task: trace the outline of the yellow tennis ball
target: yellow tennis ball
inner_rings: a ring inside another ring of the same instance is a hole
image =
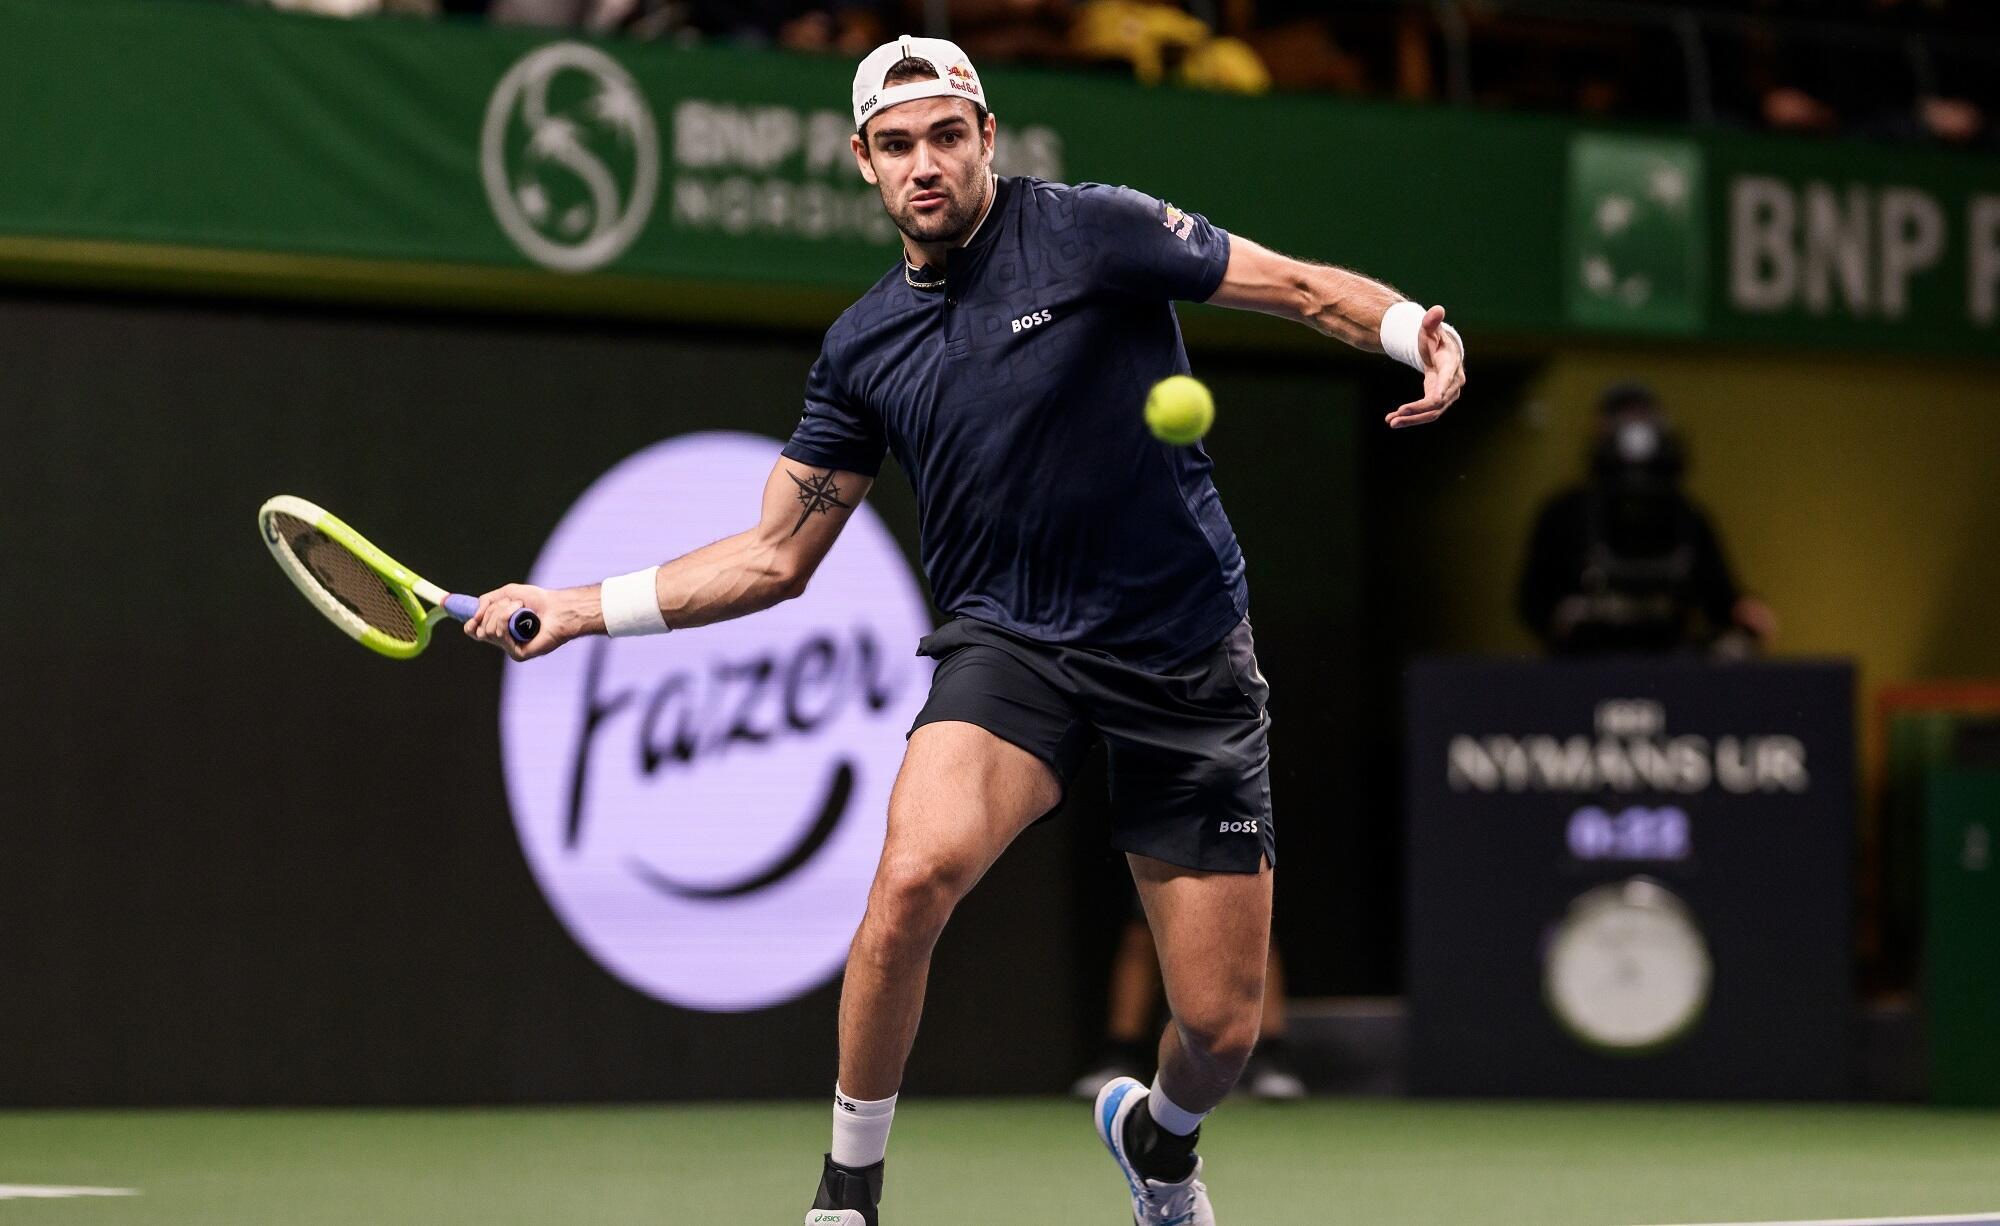
[[[1155,436],[1171,444],[1188,445],[1200,440],[1213,425],[1215,412],[1212,396],[1204,384],[1189,375],[1173,375],[1155,384],[1145,401],[1144,414],[1148,427]]]

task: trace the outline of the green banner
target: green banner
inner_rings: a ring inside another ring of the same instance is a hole
[[[7,173],[0,177],[0,272],[97,284],[214,287],[272,293],[758,319],[817,315],[877,277],[893,251],[893,232],[847,151],[849,63],[775,52],[594,42],[468,23],[385,20],[346,22],[170,0],[0,0],[0,88]],[[2000,326],[2000,160],[1754,136],[1585,130],[1563,119],[1306,97],[1244,98],[1140,87],[1103,78],[994,68],[983,76],[1001,123],[1002,172],[1132,183],[1279,249],[1365,269],[1450,309],[1464,326],[1536,339],[1583,332],[1984,354]]]
[[[1708,262],[1707,217],[1699,207],[1703,200],[1702,154],[1694,141],[1581,134],[1571,140],[1567,243],[1563,267],[1569,320],[1581,327],[1654,331],[1671,334],[1698,334],[1706,321],[1705,278]]]

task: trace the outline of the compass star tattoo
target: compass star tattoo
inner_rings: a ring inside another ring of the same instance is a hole
[[[791,535],[796,535],[811,515],[827,513],[831,508],[852,509],[852,505],[840,500],[840,492],[833,479],[833,472],[814,474],[809,480],[787,473],[798,487],[798,498],[803,509]]]

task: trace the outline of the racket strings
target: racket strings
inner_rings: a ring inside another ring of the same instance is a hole
[[[404,602],[385,580],[347,549],[302,520],[277,511],[270,517],[285,545],[304,571],[329,595],[375,630],[407,644],[418,641],[418,628]]]

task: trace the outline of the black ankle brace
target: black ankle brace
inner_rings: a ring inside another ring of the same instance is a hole
[[[1145,1105],[1141,1105],[1128,1114],[1124,1127],[1124,1145],[1133,1165],[1145,1179],[1175,1184],[1186,1179],[1194,1169],[1194,1152],[1200,1136],[1200,1127],[1183,1137],[1160,1128]]]
[[[836,1163],[828,1153],[825,1158],[821,1183],[812,1208],[853,1209],[872,1215],[879,1204],[883,1190],[885,1162],[878,1162],[866,1168],[849,1168]]]

